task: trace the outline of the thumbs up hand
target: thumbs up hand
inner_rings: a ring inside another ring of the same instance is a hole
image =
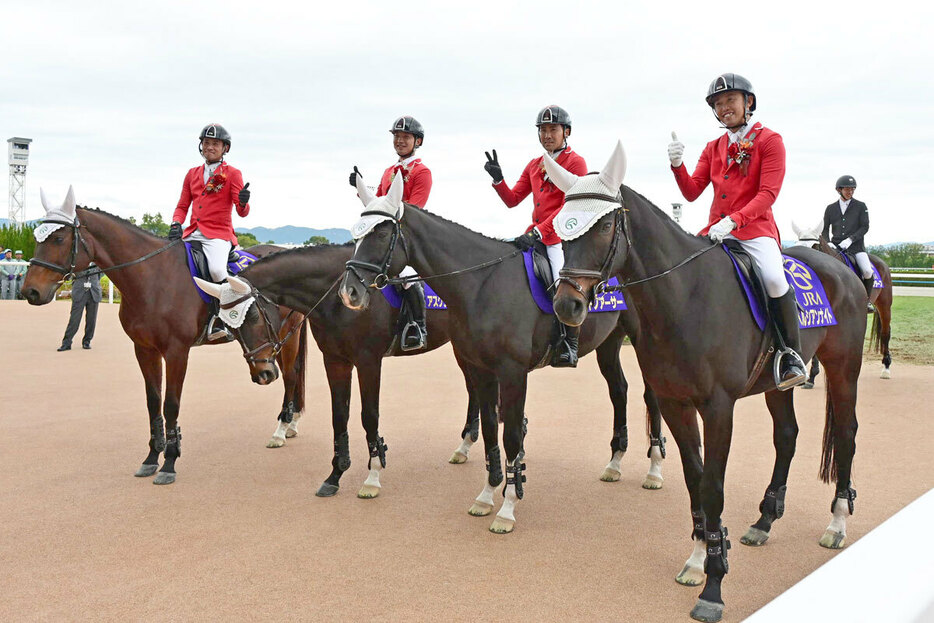
[[[238,198],[238,202],[241,207],[246,206],[249,202],[251,192],[248,190],[250,183],[246,183],[244,187],[239,191]]]
[[[668,147],[668,153],[669,159],[673,168],[679,168],[682,164],[684,149],[684,144],[679,141],[676,132],[672,130],[671,135],[672,141]]]

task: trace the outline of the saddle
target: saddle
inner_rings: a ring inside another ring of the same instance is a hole
[[[209,281],[213,281],[208,266],[202,243],[196,240],[194,241],[185,241],[189,271],[192,276],[196,276]],[[227,270],[229,274],[236,275],[252,262],[257,261],[257,257],[245,251],[235,249],[231,249],[227,261]],[[212,309],[212,315],[216,316],[219,310],[219,302],[213,297],[207,294],[195,285],[197,291],[202,300]],[[207,342],[207,334],[210,321],[204,327],[195,345],[200,345]]]
[[[537,280],[544,285],[549,301],[553,301],[556,289],[551,287],[555,279],[547,255],[547,251],[545,245],[540,240],[536,240],[533,246],[532,258],[533,273]]]
[[[726,239],[722,242],[733,259],[738,271],[737,278],[743,288],[751,287],[751,292],[747,291],[747,295],[751,294],[758,302],[760,306],[765,312],[767,319],[767,324],[771,324],[772,319],[768,310],[768,300],[759,268],[738,241]],[[745,277],[746,283],[742,282]]]

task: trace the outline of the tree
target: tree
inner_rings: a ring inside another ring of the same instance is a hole
[[[323,236],[317,235],[313,235],[307,240],[302,244],[306,245],[312,245],[329,244],[329,239]]]
[[[169,224],[165,223],[162,215],[158,212],[154,214],[144,213],[141,224],[139,225],[142,229],[158,236],[165,237],[169,234]],[[130,221],[135,223],[135,218]]]
[[[917,243],[903,243],[887,247],[870,247],[868,250],[882,258],[890,267],[909,268],[919,268],[931,266],[932,258],[924,253],[924,245]]]
[[[252,234],[247,232],[235,232],[240,246],[246,248],[253,246],[259,245],[260,243],[256,237]]]

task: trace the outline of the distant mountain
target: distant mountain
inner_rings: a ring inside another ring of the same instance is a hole
[[[236,228],[237,232],[251,233],[261,243],[272,241],[278,244],[301,244],[313,236],[322,236],[326,238],[332,243],[344,243],[351,240],[351,234],[349,230],[343,229],[315,229],[306,227],[288,226],[273,228],[262,227],[246,228]]]

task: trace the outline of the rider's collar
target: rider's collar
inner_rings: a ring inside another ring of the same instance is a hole
[[[406,168],[409,168],[409,165],[419,159],[418,156],[414,154],[404,159],[398,160],[394,166],[398,166],[400,165]]]
[[[728,129],[726,131],[728,139],[728,144],[737,143],[740,139],[745,138],[747,134],[753,130],[758,122],[746,121],[748,122],[734,132]]]

